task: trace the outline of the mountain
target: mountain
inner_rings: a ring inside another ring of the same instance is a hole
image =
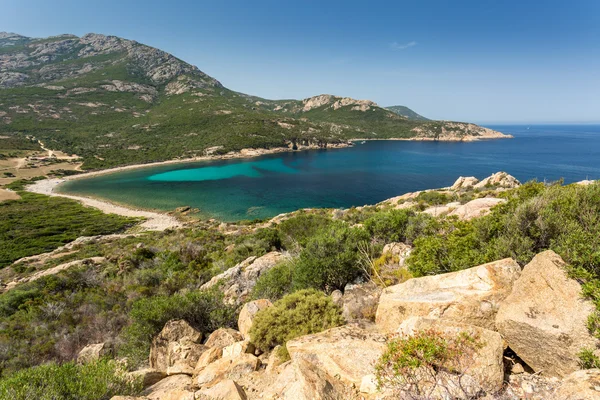
[[[397,106],[390,106],[385,108],[401,116],[403,116],[411,120],[424,121],[430,121],[430,120],[424,117],[407,107],[399,105],[395,105]]]
[[[378,139],[395,138],[425,140],[470,140],[504,137],[501,133],[466,123],[431,121],[416,121],[381,107],[371,101],[322,95],[302,100],[269,100],[233,91],[195,67],[163,51],[129,40],[113,36],[90,34],[80,37],[65,35],[36,39],[9,33],[0,33],[0,136],[6,138],[17,136],[39,139],[47,148],[81,156],[84,169],[107,167],[205,155],[208,149],[222,153],[250,148],[294,147],[304,145],[325,146],[359,138]]]

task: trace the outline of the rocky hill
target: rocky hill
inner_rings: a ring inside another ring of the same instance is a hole
[[[430,120],[424,117],[407,107],[399,105],[395,105],[397,106],[393,106],[385,107],[389,110],[397,114],[405,117],[412,120],[423,121],[428,121]]]
[[[28,136],[40,140],[48,148],[83,157],[85,168],[98,168],[204,155],[208,148],[217,148],[223,153],[249,148],[295,147],[299,145],[327,146],[358,138],[380,139],[391,138],[441,140],[473,140],[505,136],[471,124],[414,120],[381,107],[371,101],[322,95],[303,100],[276,101],[263,99],[229,90],[197,68],[163,51],[132,41],[113,36],[90,34],[80,37],[66,35],[37,39],[6,33],[0,33],[0,137]]]

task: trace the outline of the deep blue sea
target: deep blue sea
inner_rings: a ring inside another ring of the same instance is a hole
[[[475,176],[481,179],[497,171],[506,171],[522,181],[534,179],[552,181],[563,178],[566,183],[587,179],[600,179],[600,125],[552,125],[510,126],[488,125],[492,129],[514,135],[514,139],[493,140],[465,143],[441,142],[371,141],[345,149],[316,150],[270,155],[251,159],[174,164],[144,168],[71,181],[62,186],[60,191],[103,198],[120,203],[150,209],[169,210],[186,205],[201,209],[201,216],[218,218],[225,221],[271,217],[280,213],[307,207],[343,208],[375,203],[411,191],[449,186],[460,176]]]

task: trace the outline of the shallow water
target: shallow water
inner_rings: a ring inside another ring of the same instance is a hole
[[[91,195],[138,207],[163,210],[169,210],[185,205],[199,208],[204,216],[214,217],[227,221],[271,217],[280,213],[307,207],[348,207],[376,203],[385,199],[408,192],[451,185],[458,176],[476,176],[480,179],[498,171],[506,171],[522,181],[533,179],[554,181],[563,177],[566,183],[587,179],[600,179],[600,125],[552,126],[488,126],[513,135],[515,139],[483,141],[468,143],[391,141],[372,141],[345,149],[318,150],[275,154],[247,160],[232,160],[175,164],[144,168],[70,181],[60,187],[60,191],[83,195]]]

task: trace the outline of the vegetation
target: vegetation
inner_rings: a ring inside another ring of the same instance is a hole
[[[107,400],[116,395],[136,395],[142,390],[142,382],[126,376],[122,367],[115,361],[105,359],[80,366],[70,362],[59,365],[52,363],[26,369],[0,380],[0,400],[54,400],[58,399],[69,400]]]
[[[65,198],[44,196],[19,190],[20,199],[0,202],[0,243],[0,268],[5,267],[20,258],[51,251],[81,236],[89,236],[113,233],[122,231],[134,225],[139,219],[122,217],[112,214],[105,214],[99,210],[82,206],[79,202]]]
[[[290,340],[303,335],[317,333],[327,329],[341,325],[345,322],[341,314],[340,308],[333,303],[330,296],[310,288],[309,290],[301,290],[285,296],[271,307],[259,311],[255,317],[250,332],[252,342],[261,350],[267,351],[278,345],[282,346],[283,355],[286,355],[285,343]]]
[[[466,382],[465,376],[474,362],[474,356],[483,344],[479,338],[466,332],[461,332],[456,335],[446,335],[434,330],[421,330],[410,336],[393,339],[387,343],[387,348],[375,367],[377,381],[380,387],[393,390],[399,398],[420,399],[427,399],[435,397],[462,398],[472,399],[477,398],[480,393],[473,393]]]

